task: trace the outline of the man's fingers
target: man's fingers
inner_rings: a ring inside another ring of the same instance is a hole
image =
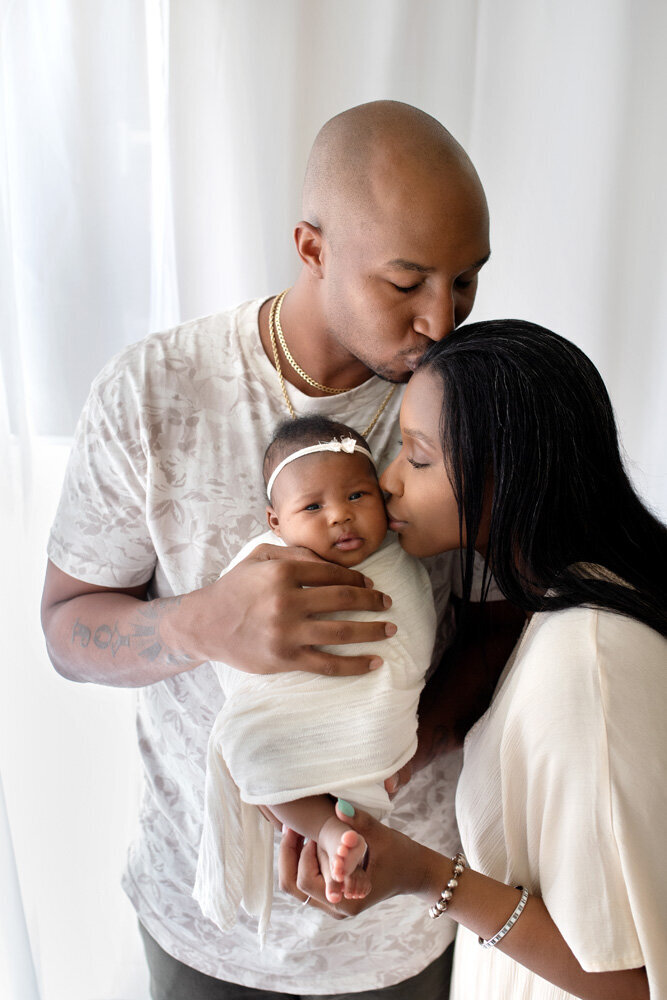
[[[368,585],[366,577],[359,571],[341,566],[323,559],[311,550],[304,547],[263,544],[256,547],[246,559],[248,561],[271,561],[285,563],[301,563],[295,570],[304,586],[334,585],[338,584],[364,588]]]
[[[392,799],[398,790],[411,780],[413,766],[411,760],[406,764],[397,772],[385,780],[384,785],[386,790]]]
[[[313,650],[304,653],[294,660],[290,669],[295,670],[301,670],[326,676],[339,677],[363,675],[372,670],[382,668],[383,662],[382,658],[374,655],[351,657]]]
[[[371,611],[380,612],[388,610],[391,606],[391,598],[381,592],[361,586],[334,584],[309,585],[310,589],[303,593],[304,603],[304,609],[310,615],[325,615],[337,611]]]
[[[378,642],[394,635],[397,630],[393,623],[382,621],[373,621],[369,622],[338,620],[323,619],[303,625],[298,634],[304,645],[340,645],[364,642]]]

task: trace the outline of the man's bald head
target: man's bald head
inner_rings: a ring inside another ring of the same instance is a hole
[[[386,208],[396,199],[413,198],[415,190],[426,184],[462,185],[484,197],[475,169],[465,151],[441,123],[426,113],[406,103],[382,100],[360,105],[335,116],[324,125],[315,139],[308,162],[303,191],[303,219],[323,231],[331,240],[342,226],[343,231],[380,207]]]
[[[392,101],[379,101],[353,108],[331,119],[318,133],[308,164],[304,188],[303,219],[294,228],[295,245],[303,266],[296,283],[285,300],[292,341],[307,371],[320,371],[312,377],[333,388],[359,385],[371,371],[390,382],[406,382],[430,342],[441,339],[468,317],[474,303],[480,271],[490,256],[488,208],[481,183],[465,151],[438,121],[412,106]],[[291,324],[299,305],[305,320],[299,329]]]

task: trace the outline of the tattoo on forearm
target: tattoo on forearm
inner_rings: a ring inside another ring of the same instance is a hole
[[[91,636],[91,632],[89,628],[81,623],[78,618],[74,625],[72,635],[72,643],[74,644],[77,637],[80,645],[85,648],[89,644]]]
[[[145,622],[139,621],[130,623],[130,631],[126,633],[120,632],[117,620],[113,625],[107,624],[98,625],[94,632],[77,618],[72,630],[71,643],[86,648],[92,640],[96,648],[102,650],[110,649],[114,659],[121,648],[136,648],[139,656],[151,662],[157,662],[162,656],[166,664],[173,666],[186,666],[193,661],[193,657],[186,653],[173,650],[166,645],[160,635],[160,622],[170,609],[180,604],[181,596],[177,597],[158,599],[144,605],[138,612]]]

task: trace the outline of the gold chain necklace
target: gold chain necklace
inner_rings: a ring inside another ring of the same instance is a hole
[[[274,299],[269,313],[269,331],[276,370],[285,402],[292,419],[296,419],[297,415],[293,407],[288,395],[279,356],[276,337],[277,334],[286,357],[295,369],[308,384],[330,393],[338,394],[351,390],[347,389],[332,389],[321,385],[301,371],[291,357],[285,343],[279,323],[279,315],[281,304],[287,292],[287,289]],[[368,426],[362,433],[362,437],[367,437],[376,424],[396,390],[397,386],[393,385],[383,400]]]
[[[280,314],[283,301],[289,289],[285,289],[275,300],[274,307],[271,311],[270,318],[273,317],[273,327],[279,343],[288,362],[294,371],[309,385],[323,392],[333,395],[340,394],[349,391],[350,387],[346,388],[332,388],[318,382],[306,373],[297,363],[289,350],[284,337],[280,321]]]

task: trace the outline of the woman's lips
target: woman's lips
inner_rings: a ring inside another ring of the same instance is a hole
[[[391,511],[388,511],[388,521],[390,530],[397,532],[401,531],[405,527],[407,522],[398,519],[393,515]]]
[[[353,551],[358,549],[363,546],[364,542],[363,538],[356,536],[343,536],[334,543],[334,547],[335,547],[343,551]]]

